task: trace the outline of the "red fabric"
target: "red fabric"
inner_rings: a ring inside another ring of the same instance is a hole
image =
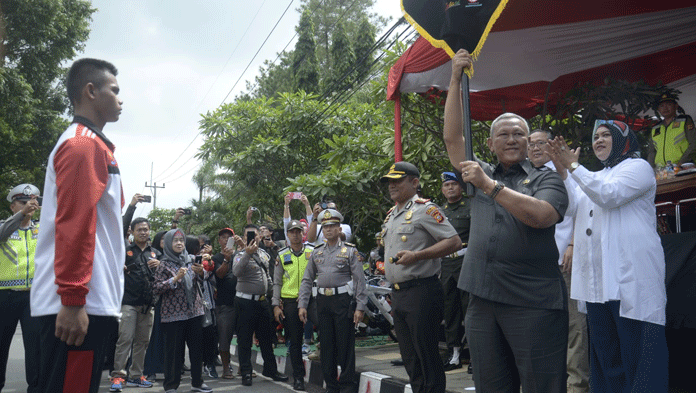
[[[424,37],[419,37],[414,43],[399,59],[391,68],[388,77],[387,96],[387,100],[395,100],[400,93],[399,87],[403,73],[416,73],[430,70],[448,62],[450,58],[444,50],[433,47]]]
[[[63,393],[88,393],[90,389],[94,355],[94,351],[82,351],[73,350],[68,351],[65,371],[65,375],[63,387]]]
[[[107,166],[112,160],[107,153],[111,151],[102,140],[94,135],[88,128],[80,124],[76,129],[76,135],[63,143],[54,156],[54,165],[56,173],[57,197],[57,206],[61,207],[56,213],[55,281],[63,306],[79,306],[85,304],[95,255],[97,209],[97,205],[106,188],[109,177]]]

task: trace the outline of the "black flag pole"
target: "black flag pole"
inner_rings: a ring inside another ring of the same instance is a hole
[[[471,115],[469,93],[469,77],[466,73],[462,72],[461,83],[463,126],[463,134],[465,141],[465,159],[469,161],[474,161],[472,136],[471,129]],[[474,185],[467,181],[466,186],[466,194],[470,196],[474,196]]]

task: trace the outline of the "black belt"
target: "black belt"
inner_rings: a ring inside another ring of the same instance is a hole
[[[407,289],[413,287],[427,284],[431,282],[431,281],[435,282],[439,282],[438,275],[434,275],[426,278],[419,278],[413,279],[399,283],[392,284],[395,291],[399,291]]]

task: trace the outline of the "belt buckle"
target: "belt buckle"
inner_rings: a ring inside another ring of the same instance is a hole
[[[332,296],[334,293],[333,288],[326,288],[324,292],[324,295],[327,296]]]
[[[398,283],[396,283],[395,282],[394,287],[396,290],[400,290],[401,289]]]
[[[261,295],[258,299],[258,301],[262,301],[266,299],[265,295]]]

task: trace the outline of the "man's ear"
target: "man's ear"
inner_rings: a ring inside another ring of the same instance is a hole
[[[492,140],[489,136],[486,141],[487,145],[490,150],[490,151],[495,153],[493,146]]]
[[[83,89],[83,93],[87,95],[90,99],[95,97],[95,92],[96,88],[94,84],[90,82],[88,83],[87,83]]]

